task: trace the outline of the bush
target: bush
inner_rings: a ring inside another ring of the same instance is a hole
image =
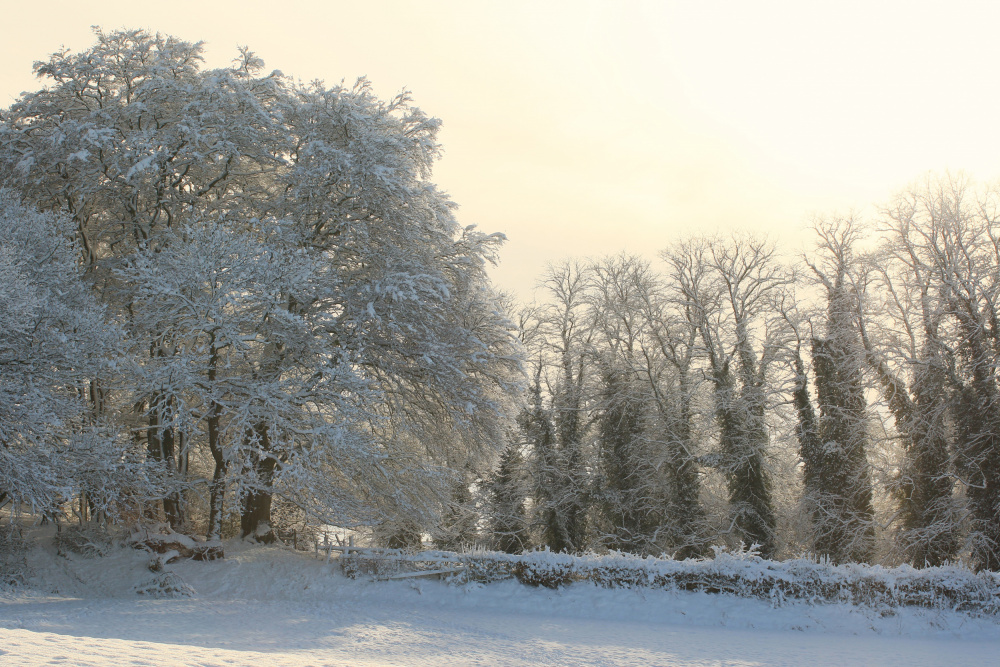
[[[54,541],[58,554],[74,553],[89,557],[95,557],[107,555],[114,545],[115,540],[105,527],[89,524],[66,527],[55,534]]]
[[[157,599],[164,598],[177,598],[192,597],[196,592],[175,573],[168,571],[161,571],[156,573],[152,580],[144,584],[137,585],[134,590],[139,595]]]
[[[20,526],[12,524],[0,524],[0,586],[7,587],[14,587],[24,585],[30,572],[27,560],[28,544],[24,538]]]
[[[401,563],[394,557],[398,554],[388,551],[387,552],[351,553],[340,556],[338,560],[343,573],[350,578],[355,579],[366,575],[378,579],[385,579],[401,571]]]

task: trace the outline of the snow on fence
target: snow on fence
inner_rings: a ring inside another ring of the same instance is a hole
[[[323,546],[317,546],[317,556],[320,550],[326,551],[326,561],[330,561],[332,552],[336,551],[342,554],[338,560],[342,570],[346,575],[355,578],[362,575],[368,575],[378,579],[397,579],[423,577],[453,577],[462,573],[466,567],[465,556],[451,552],[429,551],[413,552],[391,549],[356,547],[352,537],[347,545],[334,545],[326,539]]]
[[[515,555],[493,552],[452,553],[436,552],[409,553],[395,550],[360,548],[352,545],[327,547],[344,554],[338,559],[345,574],[352,577],[367,575],[379,579],[431,576],[444,577],[455,583],[489,583],[512,578],[526,585],[556,588],[576,582],[587,582],[606,588],[646,588],[729,594],[767,600],[777,605],[790,601],[854,604],[877,608],[907,606],[959,610],[993,615],[1000,614],[1000,578],[992,573],[975,573],[958,565],[918,569],[907,566],[890,568],[858,564],[834,565],[803,559],[776,561],[762,559],[753,552],[733,553],[718,549],[714,558],[679,560],[618,554],[574,556],[543,551]]]

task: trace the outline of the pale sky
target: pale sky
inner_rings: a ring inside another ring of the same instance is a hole
[[[983,182],[1000,178],[1000,2],[799,2],[477,1],[206,0],[159,3],[114,0],[29,2],[0,0],[0,104],[7,106],[22,91],[41,87],[31,74],[31,64],[64,45],[77,52],[93,44],[90,26],[144,28],[207,44],[208,67],[226,64],[246,44],[273,68],[304,80],[349,81],[366,74],[383,98],[409,88],[417,105],[443,120],[444,153],[434,180],[460,204],[459,221],[510,237],[493,280],[526,300],[546,263],[626,251],[653,255],[672,241],[697,233],[749,229],[797,246],[811,217],[878,204],[928,171],[963,170]]]

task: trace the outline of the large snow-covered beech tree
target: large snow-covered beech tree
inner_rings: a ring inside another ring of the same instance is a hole
[[[12,501],[16,510],[23,505],[34,511],[52,512],[58,504],[85,494],[84,510],[107,514],[124,508],[130,499],[138,501],[149,492],[150,479],[136,457],[130,441],[98,403],[106,397],[110,376],[118,371],[121,333],[80,279],[75,250],[67,240],[69,221],[56,216],[36,212],[21,204],[13,192],[0,189],[0,437],[0,498]]]
[[[458,227],[450,200],[429,181],[439,123],[412,106],[406,93],[383,102],[363,79],[353,86],[300,85],[276,72],[264,76],[260,59],[243,49],[230,68],[202,71],[201,45],[142,31],[97,31],[97,45],[77,55],[62,50],[35,68],[50,86],[24,96],[0,116],[0,177],[36,206],[65,213],[74,225],[84,267],[110,310],[126,323],[142,374],[131,399],[143,422],[140,434],[150,456],[173,470],[176,483],[162,505],[171,523],[183,524],[182,494],[188,453],[208,449],[214,463],[215,510],[226,489],[240,500],[243,533],[268,535],[271,495],[276,492],[330,521],[353,524],[424,511],[438,491],[453,484],[443,465],[490,453],[503,438],[506,398],[520,374],[519,345],[484,271],[503,238]]]

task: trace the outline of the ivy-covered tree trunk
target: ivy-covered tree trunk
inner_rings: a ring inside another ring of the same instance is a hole
[[[874,521],[873,494],[867,455],[868,435],[867,431],[866,402],[857,352],[844,345],[842,340],[832,338],[826,340],[814,339],[812,352],[820,414],[817,443],[803,459],[807,470],[805,475],[807,496],[812,507],[815,552],[838,562],[870,562],[874,555]]]
[[[668,547],[675,550],[674,555],[677,559],[695,558],[705,556],[706,544],[704,510],[701,501],[701,485],[695,452],[695,444],[692,432],[692,397],[694,392],[687,368],[680,370],[678,384],[677,411],[675,415],[666,416],[668,428],[666,445],[668,476],[670,482],[671,494],[664,512],[666,521],[671,524],[672,532]]]
[[[536,391],[536,405],[525,417],[522,426],[534,451],[534,496],[536,517],[535,521],[540,527],[540,543],[557,552],[571,552],[574,547],[567,528],[563,509],[566,478],[563,472],[563,463],[557,445],[553,427],[547,411],[542,408]]]
[[[957,428],[956,446],[958,471],[966,484],[966,493],[972,515],[970,539],[974,566],[979,570],[1000,571],[1000,392],[997,387],[996,360],[1000,356],[987,338],[988,328],[983,325],[981,313],[973,313],[970,307],[964,313],[959,305],[956,309],[964,339],[959,349],[960,364],[965,372],[965,381],[959,385],[953,410]]]
[[[605,528],[609,532],[604,541],[608,548],[629,553],[651,553],[655,551],[655,542],[661,522],[658,511],[663,505],[657,501],[656,479],[642,442],[643,431],[642,412],[628,382],[620,373],[610,368],[604,374],[603,408],[598,425],[602,488],[598,491]]]
[[[912,387],[912,408],[908,411],[909,432],[904,440],[906,455],[900,474],[899,494],[902,514],[902,548],[913,567],[938,566],[957,560],[961,543],[961,515],[955,499],[949,421],[949,392],[942,354],[931,352],[917,362]]]
[[[552,411],[554,416],[557,474],[558,481],[552,492],[557,508],[560,537],[560,551],[576,553],[586,549],[588,528],[587,521],[587,491],[588,485],[585,456],[583,450],[583,403],[582,396],[585,371],[585,361],[582,355],[576,357],[565,351],[562,364],[563,378],[553,397]]]
[[[808,264],[826,293],[825,333],[812,338],[812,357],[819,417],[816,430],[817,438],[803,453],[805,472],[805,500],[812,517],[814,550],[836,562],[872,562],[875,550],[875,529],[872,480],[868,461],[869,437],[868,407],[865,392],[866,351],[862,338],[862,308],[866,282],[864,267],[854,254],[854,247],[861,237],[852,219],[818,223],[816,229],[819,240],[820,262]]]
[[[719,464],[726,477],[733,528],[746,546],[758,544],[760,554],[766,558],[772,557],[776,549],[775,532],[776,521],[771,500],[770,485],[765,468],[764,452],[766,448],[767,436],[766,429],[761,433],[763,422],[763,405],[755,400],[755,387],[738,393],[728,369],[728,364],[724,364],[714,372],[716,407],[716,416],[719,426]]]

